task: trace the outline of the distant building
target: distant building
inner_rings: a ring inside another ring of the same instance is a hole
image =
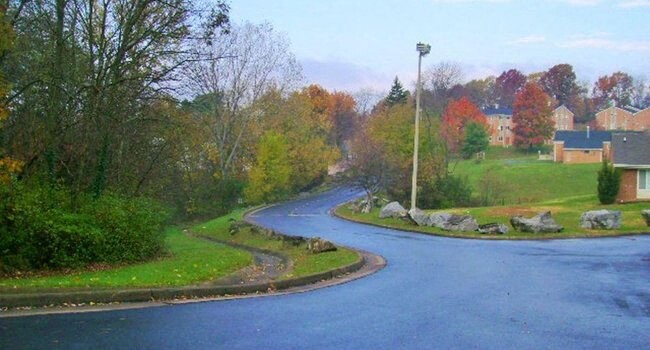
[[[483,110],[483,112],[486,116],[490,128],[489,133],[490,133],[489,140],[490,145],[497,145],[507,147],[513,145],[514,139],[512,117],[512,109],[508,108],[491,108]]]
[[[555,134],[553,141],[553,159],[555,162],[572,164],[579,163],[597,163],[608,157],[610,153],[612,134],[610,131],[578,131],[558,130]]]
[[[595,114],[597,124],[601,129],[608,130],[640,131],[650,130],[650,107],[643,110],[630,106],[621,107],[611,106]]]
[[[569,110],[565,105],[558,106],[553,112],[553,118],[555,125],[555,130],[574,130],[574,113]]]
[[[650,200],[650,133],[646,132],[644,133],[617,133],[612,136],[611,147],[611,154],[612,162],[615,168],[622,169],[622,177],[617,202],[647,201]]]

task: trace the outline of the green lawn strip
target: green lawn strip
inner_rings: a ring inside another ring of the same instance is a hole
[[[491,189],[499,192],[499,202],[507,205],[533,203],[564,197],[594,194],[597,184],[597,174],[600,164],[563,164],[550,161],[540,161],[533,157],[521,155],[517,158],[505,159],[487,159],[478,163],[473,160],[462,160],[452,167],[453,173],[462,177],[467,177],[475,197],[480,197],[480,182],[487,172],[492,171],[494,179],[501,179],[500,189]]]
[[[379,219],[379,209],[376,208],[369,214],[355,213],[344,205],[338,207],[335,212],[342,217],[359,222],[372,224],[386,227],[449,237],[491,239],[538,239],[577,238],[615,236],[637,233],[649,233],[650,229],[645,223],[641,215],[641,210],[650,208],[650,203],[642,203],[607,205],[599,205],[594,195],[568,198],[564,201],[559,200],[522,206],[503,206],[438,210],[452,213],[473,215],[480,224],[495,222],[506,224],[510,229],[509,233],[502,235],[486,235],[475,232],[459,232],[445,231],[434,227],[418,226],[405,220],[388,218],[384,219]],[[550,210],[554,219],[560,224],[564,226],[564,231],[559,233],[536,234],[515,232],[508,222],[513,215],[522,215],[529,217],[546,210]],[[622,227],[616,230],[588,230],[580,227],[580,217],[583,212],[598,209],[620,210],[622,214]]]
[[[233,235],[230,234],[228,228],[232,219],[237,220],[241,219],[244,210],[234,212],[230,215],[213,220],[196,226],[192,228],[192,232],[197,234],[226,242],[240,244],[257,248],[274,251],[289,257],[293,261],[294,269],[282,277],[284,279],[288,278],[305,276],[327,271],[349,265],[359,260],[360,258],[359,254],[351,250],[339,247],[336,251],[313,254],[309,253],[306,248],[306,243],[297,247],[274,239],[269,239],[262,235],[253,233],[248,229],[243,229]]]
[[[166,240],[171,256],[155,261],[98,271],[90,272],[78,272],[62,275],[54,275],[41,277],[0,279],[0,292],[33,292],[56,291],[75,289],[132,288],[182,286],[211,281],[232,273],[252,263],[252,255],[245,251],[202,239],[185,235],[180,229],[172,228],[166,231]]]

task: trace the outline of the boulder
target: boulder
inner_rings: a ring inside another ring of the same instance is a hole
[[[447,222],[452,215],[452,214],[445,212],[439,212],[437,213],[432,213],[429,217],[429,221],[428,225],[436,227],[441,228],[443,227],[443,223]]]
[[[641,213],[643,218],[644,218],[647,225],[648,226],[650,226],[650,209],[648,210],[642,210],[642,212]]]
[[[441,229],[449,231],[476,231],[479,227],[477,221],[472,217],[468,215],[462,215],[452,214],[447,220],[442,222],[440,226]]]
[[[407,216],[407,211],[399,204],[400,203],[395,201],[389,203],[383,207],[380,211],[380,213],[379,217],[382,218],[390,218],[388,217],[397,218],[403,218]]]
[[[497,223],[489,223],[487,224],[479,225],[478,232],[482,234],[506,234],[509,230],[507,226],[503,224]]]
[[[308,240],[307,248],[311,253],[316,254],[329,251],[333,251],[337,250],[335,245],[329,241],[322,239],[318,237],[315,237]]]
[[[580,220],[580,224],[582,228],[593,229],[615,229],[621,227],[621,211],[611,210],[607,210],[603,209],[601,210],[597,210],[584,212],[581,216]]]
[[[231,221],[229,228],[229,234],[234,235],[244,228],[251,227],[252,225],[244,221]]]
[[[559,225],[555,221],[551,216],[550,210],[539,214],[529,219],[522,216],[515,216],[510,219],[510,222],[514,229],[521,232],[542,233],[551,233],[560,232],[563,230],[563,226]]]
[[[425,212],[419,209],[416,208],[414,209],[409,210],[408,214],[411,219],[412,220],[419,226],[430,226],[429,221],[430,223],[429,216]]]

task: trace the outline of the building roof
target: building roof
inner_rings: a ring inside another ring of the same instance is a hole
[[[555,108],[554,112],[561,110],[565,110],[569,112],[572,116],[573,115],[575,114],[563,104],[561,105],[556,108]]]
[[[611,141],[612,135],[612,131],[566,131],[562,130],[556,132],[553,142],[564,141],[564,149],[603,149],[603,142],[607,142]]]
[[[613,163],[619,165],[650,165],[650,133],[614,133],[612,139]]]
[[[510,115],[510,117],[513,113],[511,108],[504,107],[500,107],[498,108],[487,108],[483,110],[483,112],[486,116],[501,115]]]

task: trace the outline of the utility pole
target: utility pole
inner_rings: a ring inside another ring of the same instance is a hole
[[[431,46],[420,42],[416,44],[416,49],[419,53],[418,64],[418,71],[416,91],[416,102],[415,123],[414,142],[413,165],[412,181],[411,200],[411,211],[416,210],[417,188],[418,155],[419,143],[419,130],[420,108],[421,82],[421,61],[423,56],[427,55],[430,52]]]

